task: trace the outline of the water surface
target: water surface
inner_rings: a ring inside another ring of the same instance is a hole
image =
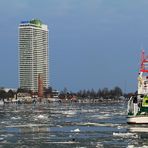
[[[128,125],[126,122],[126,103],[122,102],[118,103],[79,103],[58,103],[29,105],[25,104],[18,105],[12,104],[7,104],[3,106],[0,106],[0,147],[30,148],[46,148],[50,147],[54,148],[58,147],[63,148],[75,147],[80,148],[92,148],[96,147],[100,148],[107,147],[127,147],[131,148],[136,147],[148,147],[148,130],[147,125]]]

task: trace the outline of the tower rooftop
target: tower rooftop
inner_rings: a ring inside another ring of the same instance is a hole
[[[44,25],[41,20],[37,19],[31,19],[33,20],[25,21],[21,21],[20,25],[22,26],[23,25],[29,25],[29,24],[34,26],[37,27],[42,28],[43,24]]]

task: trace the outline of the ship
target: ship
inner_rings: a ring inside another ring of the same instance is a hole
[[[132,96],[130,98],[128,102],[127,109],[127,123],[130,124],[148,124],[148,56],[145,55],[145,53],[144,49],[142,49],[141,56],[141,60],[140,67],[138,75],[138,85],[136,93]]]

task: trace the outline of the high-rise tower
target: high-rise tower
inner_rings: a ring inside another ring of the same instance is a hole
[[[30,21],[22,21],[19,26],[19,87],[23,89],[26,89],[31,90],[34,92],[38,92],[38,79],[39,81],[38,77],[42,75],[43,87],[47,88],[48,86],[48,29],[47,25],[43,24],[40,20],[34,19]]]

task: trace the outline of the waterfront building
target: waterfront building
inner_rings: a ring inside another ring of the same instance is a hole
[[[32,90],[33,92],[37,92],[42,90],[44,89],[40,87],[42,86],[37,86],[41,83],[44,88],[48,88],[48,62],[48,26],[44,24],[39,20],[35,19],[28,21],[22,21],[19,26],[19,87],[23,89]],[[40,82],[40,83],[38,82],[39,80]],[[40,88],[41,90],[38,89]]]

